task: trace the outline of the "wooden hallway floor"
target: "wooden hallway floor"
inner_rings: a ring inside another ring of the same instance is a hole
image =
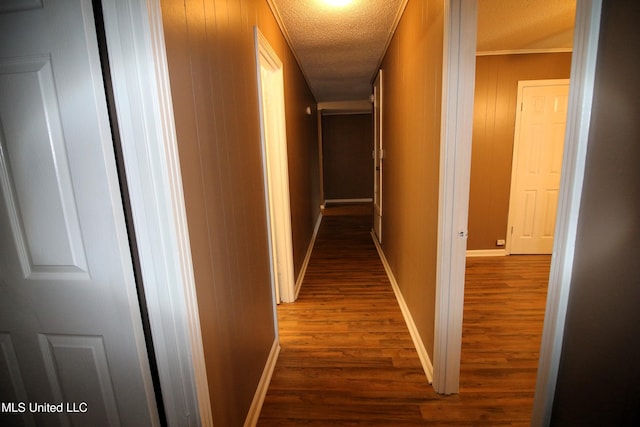
[[[278,309],[281,350],[257,426],[500,426],[529,425],[546,291],[549,257],[515,257],[469,259],[467,268],[468,280],[466,285],[460,394],[450,396],[437,395],[428,383],[389,281],[371,238],[371,216],[351,215],[326,215],[323,219],[298,300],[291,304],[281,304]],[[506,258],[516,261],[495,267],[491,260],[503,263]]]

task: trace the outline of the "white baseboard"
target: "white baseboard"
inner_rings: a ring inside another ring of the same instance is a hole
[[[373,202],[373,198],[356,198],[352,199],[328,199],[324,201],[325,208],[327,204],[338,203],[369,203]]]
[[[466,252],[466,256],[469,257],[481,257],[502,256],[506,256],[507,254],[505,249],[488,249],[484,250],[467,250]]]
[[[274,341],[273,345],[266,363],[252,402],[245,420],[244,427],[252,427],[256,426],[268,389],[276,364],[280,350],[280,346],[277,337]]]
[[[429,384],[433,383],[433,366],[429,356],[413,319],[404,299],[397,282],[381,248],[373,232],[372,231],[371,235],[388,277],[390,281],[404,318],[408,328]]]
[[[313,233],[300,271],[297,279],[295,285],[294,301],[297,299],[300,291],[312,252],[318,232],[322,219],[322,214],[319,214],[317,219]]]
[[[534,54],[557,53],[570,53],[574,50],[571,48],[549,48],[547,49],[528,49],[512,50],[490,51],[480,51],[476,52],[476,56],[499,56],[506,55],[529,54]]]

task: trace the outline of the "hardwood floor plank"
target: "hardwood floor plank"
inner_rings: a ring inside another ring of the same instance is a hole
[[[428,383],[388,279],[370,236],[371,216],[362,216],[344,206],[337,214],[324,217],[297,303],[279,305],[278,311],[281,351],[258,422],[258,426],[422,426],[529,426],[533,399],[550,259],[545,256],[518,256],[495,258],[474,258],[468,260],[464,313],[460,394],[450,396],[437,395]]]

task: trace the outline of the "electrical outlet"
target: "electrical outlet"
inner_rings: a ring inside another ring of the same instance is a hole
[[[496,245],[499,246],[505,246],[505,242],[506,243],[504,239],[499,239],[496,241]]]

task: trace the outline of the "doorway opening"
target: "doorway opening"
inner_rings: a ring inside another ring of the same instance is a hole
[[[574,254],[573,249],[575,243],[578,213],[580,203],[590,117],[598,42],[600,17],[602,2],[598,0],[577,2],[571,70],[571,85],[567,121],[567,132],[563,163],[554,246],[549,283],[545,317],[537,376],[532,421],[532,425],[545,425],[549,422],[561,349]],[[437,303],[443,303],[441,307],[436,306],[436,316],[446,321],[456,322],[462,306],[464,282],[438,279]],[[463,69],[456,65],[445,73],[450,77],[469,80]],[[461,47],[469,48],[473,38],[464,32]],[[450,31],[453,35],[465,27],[451,20]],[[444,255],[438,262],[445,265],[458,255]],[[461,341],[456,344],[456,336],[451,336],[448,342],[455,351]],[[464,169],[455,172],[455,165],[450,167],[456,176],[463,176],[468,171]],[[453,304],[446,305],[445,297],[455,294]],[[457,384],[459,372],[447,369],[446,373],[454,376]],[[466,96],[451,98],[463,103],[468,103]],[[476,8],[477,2],[464,2],[465,7]],[[436,345],[442,332],[448,332],[446,327],[436,333]],[[461,123],[462,128],[469,130],[471,123]],[[469,149],[463,140],[461,149]],[[454,353],[452,362],[460,359]],[[446,295],[438,294],[445,287]],[[468,52],[463,57],[471,57]],[[454,5],[461,6],[457,0]],[[476,10],[469,10],[472,15]],[[444,354],[449,357],[445,349]]]

